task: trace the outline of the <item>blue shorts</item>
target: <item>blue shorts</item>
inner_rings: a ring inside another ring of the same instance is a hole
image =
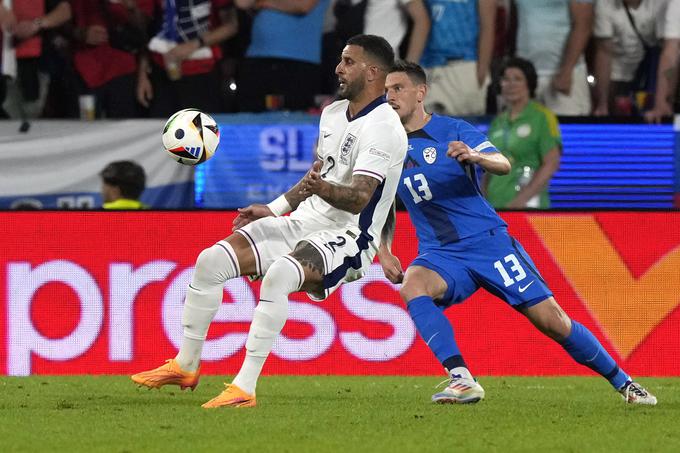
[[[445,246],[441,248],[424,249],[409,266],[421,266],[434,271],[444,279],[448,286],[444,296],[435,302],[444,308],[464,301],[481,287],[516,308],[530,307],[553,295],[529,256],[520,243],[508,234],[507,229],[503,227],[490,230]]]

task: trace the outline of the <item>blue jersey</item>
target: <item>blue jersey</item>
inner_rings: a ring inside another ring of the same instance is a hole
[[[482,133],[465,121],[434,114],[429,122],[421,129],[408,134],[409,146],[397,192],[408,211],[419,241],[419,251],[441,247],[495,228],[507,226],[481,194],[474,164],[463,164],[445,155],[450,141],[462,141],[472,148],[482,152],[498,152]]]
[[[427,68],[435,66],[445,66],[449,60],[462,60],[475,61],[479,58],[477,54],[479,31],[478,0],[426,0],[426,5],[430,14],[431,22],[431,28],[421,61],[422,65]]]

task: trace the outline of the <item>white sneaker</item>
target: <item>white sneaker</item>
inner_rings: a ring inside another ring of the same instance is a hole
[[[444,388],[442,392],[434,394],[432,398],[433,403],[446,404],[456,403],[460,404],[475,403],[484,398],[485,394],[484,390],[478,382],[474,379],[466,378],[456,374],[452,374],[450,379],[444,382],[448,381],[448,385]]]
[[[619,392],[627,403],[633,404],[652,405],[657,405],[657,398],[638,383],[632,381],[625,385]]]

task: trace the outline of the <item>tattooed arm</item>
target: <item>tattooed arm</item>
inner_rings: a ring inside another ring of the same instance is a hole
[[[303,187],[306,176],[301,179],[292,187],[287,191],[284,195],[290,206],[291,210],[295,210],[300,204],[303,201],[311,195],[311,193],[306,193],[303,191]]]
[[[320,175],[321,161],[316,161],[311,171],[304,177],[302,183],[301,194],[305,198],[312,194],[316,194],[324,200],[336,208],[355,214],[360,213],[368,203],[380,182],[375,178],[363,175],[354,175],[350,185],[344,185],[331,183],[324,180]]]

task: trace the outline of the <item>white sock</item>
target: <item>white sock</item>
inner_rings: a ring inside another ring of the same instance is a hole
[[[175,359],[183,370],[193,372],[199,368],[202,349],[209,327],[222,302],[224,283],[229,279],[237,277],[240,273],[236,255],[232,247],[225,241],[221,241],[211,247],[202,251],[197,260],[192,281],[187,291],[182,317],[182,324],[184,328],[182,344]]]
[[[285,324],[288,314],[288,295],[293,292],[298,291],[304,281],[304,272],[302,266],[293,258],[289,256],[284,256],[275,261],[268,269],[262,283],[260,291],[260,300],[255,310],[246,343],[246,355],[240,371],[233,380],[233,384],[250,394],[255,394],[257,380],[262,370],[265,361],[271,351],[275,340]]]
[[[449,371],[450,376],[451,375],[459,375],[463,378],[473,380],[475,379],[473,377],[469,370],[465,367],[457,367]]]

